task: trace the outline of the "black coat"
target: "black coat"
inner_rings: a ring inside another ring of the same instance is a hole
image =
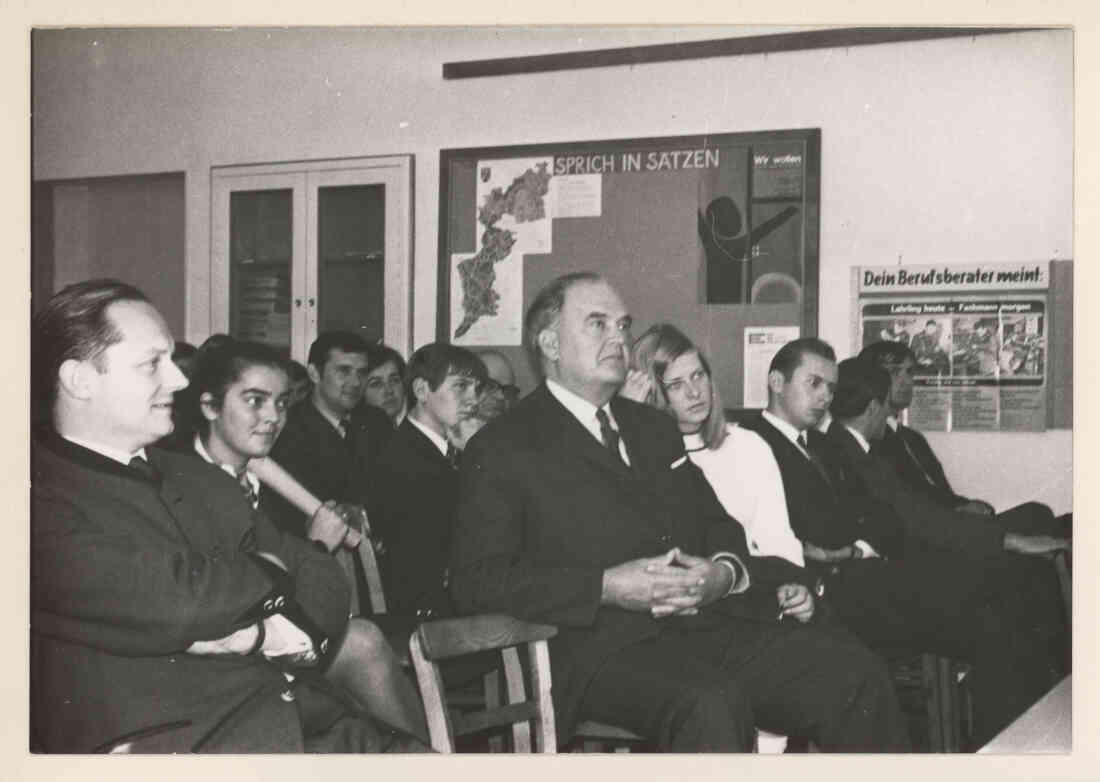
[[[846,459],[834,451],[827,439],[814,429],[807,432],[809,447],[818,458],[825,475],[781,432],[761,415],[757,415],[744,425],[762,436],[772,450],[780,469],[792,529],[800,540],[828,549],[842,548],[858,540],[866,540],[881,554],[893,557],[900,556],[904,545],[904,534],[899,521],[888,507],[874,501],[863,492],[853,491],[852,481],[860,480]]]
[[[455,613],[444,585],[444,573],[448,565],[449,547],[458,497],[458,474],[444,454],[407,418],[395,432],[377,466],[375,510],[372,516],[373,528],[386,544],[385,592],[390,613],[415,615],[417,611],[431,610],[433,616],[447,616]]]
[[[53,435],[35,444],[32,451],[31,660],[32,743],[48,752],[89,752],[104,743],[134,731],[183,722],[157,737],[158,751],[300,752],[304,740],[297,707],[279,697],[288,687],[280,670],[259,656],[198,657],[185,651],[194,641],[219,639],[267,614],[276,598],[295,602],[336,644],[346,625],[349,597],[343,574],[332,558],[279,531],[247,504],[235,480],[193,456],[148,449],[149,460],[164,477],[159,488],[114,461]],[[286,577],[275,577],[249,554],[257,550],[275,553],[290,569]]]
[[[611,406],[632,463],[629,468],[607,451],[543,385],[472,438],[463,455],[458,513],[452,546],[451,591],[459,610],[466,612],[504,612],[526,620],[556,624],[560,632],[550,643],[558,733],[569,736],[585,686],[602,664],[619,650],[665,631],[709,630],[741,620],[775,622],[777,584],[806,580],[805,571],[780,558],[749,558],[741,526],[726,515],[700,471],[686,457],[679,432],[665,413],[616,397]],[[747,592],[719,600],[692,616],[656,620],[648,614],[601,605],[603,570],[636,558],[658,556],[674,546],[701,557],[728,550],[750,567],[753,584]],[[751,656],[762,634],[730,630],[731,655]]]
[[[352,414],[347,439],[342,437],[308,398],[291,409],[285,428],[269,455],[321,501],[333,500],[360,504],[372,511],[374,466],[393,432],[391,421],[381,410],[371,407],[357,408]],[[268,491],[261,494],[261,505],[276,525],[285,530],[304,537],[307,520],[303,513],[274,492]]]

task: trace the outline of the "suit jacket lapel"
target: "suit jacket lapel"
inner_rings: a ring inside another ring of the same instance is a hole
[[[407,430],[407,434],[415,450],[416,455],[425,462],[433,466],[439,472],[451,472],[453,468],[445,456],[428,437],[406,418],[399,427]]]
[[[540,426],[540,437],[548,446],[557,447],[568,453],[568,458],[579,458],[599,469],[610,471],[621,478],[632,477],[632,472],[624,463],[609,452],[549,391],[544,384],[532,393],[538,395],[535,399],[540,408],[537,418]],[[630,453],[631,444],[628,438],[627,448]],[[614,413],[618,422],[618,409]],[[636,457],[631,453],[632,461]]]

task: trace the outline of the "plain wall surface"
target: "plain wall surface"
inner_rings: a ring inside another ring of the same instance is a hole
[[[455,30],[423,28],[404,30],[40,30],[33,38],[34,179],[59,179],[168,171],[186,173],[187,338],[199,342],[209,331],[210,166],[405,153],[415,155],[414,341],[418,345],[434,339],[440,148],[816,127],[822,129],[820,335],[844,352],[850,342],[850,266],[896,263],[1027,262],[1073,257],[1073,34],[1060,30],[451,81],[441,79],[443,62],[751,34],[759,29]],[[931,437],[959,491],[986,497],[997,506],[1039,495],[1060,511],[1071,509],[1072,432],[1061,430],[1036,434],[954,433]]]

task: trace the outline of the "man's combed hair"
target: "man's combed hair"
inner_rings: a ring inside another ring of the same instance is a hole
[[[908,359],[915,363],[916,359],[914,353],[905,343],[896,341],[882,340],[870,344],[864,347],[858,357],[876,366],[887,368],[901,363]]]
[[[541,350],[538,343],[540,333],[552,325],[560,315],[564,304],[565,294],[573,285],[584,282],[598,282],[604,278],[594,272],[576,272],[560,276],[541,289],[527,310],[524,323],[524,343],[534,370],[541,378],[544,374]]]
[[[858,417],[866,410],[872,399],[885,403],[891,387],[891,377],[885,369],[861,358],[848,358],[838,364],[838,380],[830,410],[833,416],[840,420],[848,420]]]
[[[453,344],[437,342],[422,346],[411,356],[406,371],[405,386],[410,405],[416,401],[411,387],[416,379],[425,379],[432,391],[436,391],[450,374],[472,377],[479,386],[487,380],[487,371],[484,364],[478,356],[471,351]]]
[[[319,335],[312,344],[308,354],[307,363],[316,367],[318,372],[323,372],[324,366],[329,359],[332,351],[337,350],[354,354],[368,355],[368,345],[364,339],[354,332],[346,331],[328,331]]]
[[[789,381],[795,371],[801,364],[806,354],[816,355],[829,361],[836,362],[836,354],[832,347],[821,339],[814,337],[803,337],[784,344],[774,356],[769,366],[769,373],[779,371],[783,376],[785,380]]]
[[[127,301],[148,302],[148,298],[136,287],[115,279],[94,279],[67,286],[52,297],[32,318],[31,343],[32,421],[49,420],[57,393],[58,373],[63,363],[69,360],[90,361],[99,369],[103,370],[102,356],[105,350],[123,338],[107,316],[107,310],[114,303]]]

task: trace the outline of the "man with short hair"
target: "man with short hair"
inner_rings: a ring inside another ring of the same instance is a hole
[[[408,415],[391,438],[378,468],[374,528],[384,541],[388,557],[385,590],[391,613],[428,618],[454,615],[454,610],[446,590],[447,561],[458,494],[458,429],[463,420],[476,415],[479,388],[486,378],[484,364],[470,350],[444,343],[434,343],[419,348],[410,359],[406,372],[407,396],[412,405]]]
[[[882,663],[857,643],[807,627],[815,604],[798,568],[776,557],[749,558],[742,528],[726,515],[701,474],[688,460],[677,426],[664,413],[615,395],[626,376],[631,318],[617,292],[597,274],[581,273],[558,278],[538,293],[525,318],[525,342],[546,382],[471,440],[462,461],[457,527],[452,538],[451,590],[460,611],[502,612],[559,626],[550,642],[557,726],[562,739],[569,739],[578,720],[591,719],[626,727],[653,741],[661,751],[750,751],[754,728],[808,736],[827,751],[890,751],[908,746],[893,689]]]
[[[1056,519],[1049,507],[1039,502],[1024,503],[997,514],[993,506],[984,500],[965,497],[954,491],[939,460],[925,437],[918,431],[900,422],[900,418],[913,400],[916,358],[912,350],[901,344],[883,341],[865,346],[858,357],[885,369],[891,376],[886,424],[882,438],[874,443],[873,451],[892,466],[901,480],[914,492],[921,494],[946,508],[993,517],[1009,531],[1024,534],[1041,534],[1068,538],[1072,536],[1072,514],[1067,514]]]
[[[316,497],[363,506],[371,513],[373,508],[375,465],[393,430],[388,417],[378,408],[361,405],[367,373],[367,345],[357,334],[331,330],[319,335],[310,348],[307,367],[313,386],[312,397],[288,411],[287,424],[271,452],[271,457]],[[299,509],[274,492],[267,492],[262,499],[262,507],[279,527],[293,534],[303,535],[306,517]],[[353,557],[359,602],[362,611],[371,605],[366,581],[359,558]]]
[[[496,350],[487,349],[477,351],[477,355],[484,363],[487,373],[487,378],[484,384],[478,406],[478,416],[487,421],[500,416],[512,408],[519,399],[519,389],[515,383],[515,374],[509,361],[504,354]]]
[[[341,571],[327,554],[280,532],[247,504],[238,482],[220,469],[189,456],[148,447],[172,430],[172,395],[188,383],[171,359],[173,341],[160,314],[137,288],[112,280],[94,280],[66,287],[38,311],[32,326],[33,400],[49,413],[49,429],[37,432],[32,451],[31,652],[31,744],[39,751],[88,753],[115,749],[172,752],[364,751],[393,742],[315,674],[346,651],[348,594]],[[340,541],[337,529],[320,536],[326,549]],[[283,672],[297,671],[293,685]]]
[[[981,746],[1038,698],[1050,684],[1046,645],[1029,632],[1027,622],[1005,604],[1013,599],[996,558],[1005,545],[1003,531],[978,519],[956,519],[915,507],[907,509],[867,485],[873,480],[844,444],[875,436],[884,420],[885,379],[881,400],[866,390],[865,364],[848,360],[838,369],[832,347],[817,338],[801,338],[783,346],[773,359],[768,375],[769,407],[746,425],[768,441],[779,465],[792,528],[803,543],[807,566],[824,577],[827,601],[840,623],[876,649],[929,651],[974,663],[975,745]],[[815,428],[830,405],[834,418],[827,439]]]

